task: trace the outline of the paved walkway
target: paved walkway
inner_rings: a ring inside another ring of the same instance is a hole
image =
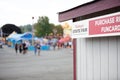
[[[41,56],[35,56],[33,52],[31,51],[29,51],[26,55],[20,54],[16,54],[14,50],[14,49],[4,46],[4,48],[2,49],[0,49],[0,80],[73,80],[73,62],[72,55],[73,57],[72,49],[61,49],[59,50],[41,51]]]

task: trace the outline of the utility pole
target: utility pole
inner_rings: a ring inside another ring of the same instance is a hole
[[[34,17],[32,17],[32,45],[34,45]]]

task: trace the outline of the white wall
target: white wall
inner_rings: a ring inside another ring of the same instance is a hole
[[[120,80],[120,36],[118,37],[112,37],[96,38],[87,38],[77,39],[77,80]]]

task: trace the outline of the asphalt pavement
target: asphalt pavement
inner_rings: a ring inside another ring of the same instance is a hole
[[[5,45],[3,49],[0,49],[0,80],[73,80],[73,56],[72,49],[69,48],[63,49],[64,48],[57,50],[41,51],[41,52],[40,56],[34,55],[34,52],[32,51],[28,51],[27,54],[24,55],[19,53],[17,54],[16,54],[14,49],[6,46]]]

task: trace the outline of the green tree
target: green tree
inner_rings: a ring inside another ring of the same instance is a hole
[[[57,34],[62,35],[63,35],[63,29],[61,25],[56,25],[55,27],[57,30]]]
[[[35,28],[35,35],[39,37],[41,37],[49,35],[52,31],[52,26],[49,22],[49,18],[45,16],[42,16],[41,18],[40,16],[36,24],[35,25],[34,30]]]

